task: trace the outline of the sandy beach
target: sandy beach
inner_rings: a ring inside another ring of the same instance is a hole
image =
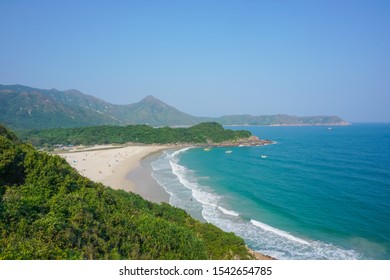
[[[137,146],[115,147],[105,146],[83,149],[79,151],[59,153],[57,154],[66,159],[69,164],[77,170],[82,175],[96,182],[100,182],[114,189],[120,189],[136,193],[149,200],[155,202],[169,202],[169,196],[162,187],[158,185],[151,175],[151,168],[141,164],[141,161],[150,155],[161,152],[165,149],[172,148],[171,146],[153,145],[146,145],[144,146]]]

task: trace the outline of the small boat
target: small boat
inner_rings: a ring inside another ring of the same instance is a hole
[[[210,151],[212,149],[210,148],[204,148],[204,151]]]
[[[233,152],[232,150],[228,150],[224,152],[227,154],[229,154]]]
[[[267,156],[265,155],[261,155],[261,158],[267,158]]]

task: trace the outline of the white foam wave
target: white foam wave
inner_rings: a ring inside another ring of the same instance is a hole
[[[266,231],[268,231],[283,237],[288,239],[302,244],[309,245],[310,243],[302,239],[296,237],[284,231],[273,227],[268,225],[252,219],[250,222],[254,225]]]
[[[208,205],[210,206],[217,207],[216,202],[219,198],[211,193],[203,191],[197,182],[190,182],[188,174],[189,176],[190,171],[186,168],[172,161],[170,161],[170,166],[171,164],[173,174],[175,174],[179,180],[179,181],[183,186],[192,191],[192,196],[199,202],[204,205]]]
[[[211,187],[206,185],[200,181],[195,172],[179,164],[180,154],[189,149],[187,148],[175,152],[169,151],[160,157],[157,161],[152,163],[153,169],[153,176],[167,191],[171,195],[170,204],[184,209],[190,213],[193,217],[209,222],[228,232],[233,232],[244,239],[250,247],[261,252],[275,257],[279,259],[356,259],[360,256],[353,250],[345,250],[328,243],[313,240],[307,241],[294,236],[287,232],[270,226],[255,220],[243,220],[238,213],[220,206],[221,197],[214,193]]]
[[[220,206],[218,206],[219,211],[220,210],[225,214],[237,217],[240,215],[236,212],[231,210],[228,210]]]
[[[187,151],[193,147],[187,147],[176,151],[171,154],[171,157],[174,158],[178,156],[180,154],[186,151]]]

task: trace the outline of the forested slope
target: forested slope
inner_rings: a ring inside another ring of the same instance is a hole
[[[67,128],[29,131],[21,132],[23,139],[30,141],[34,146],[53,145],[57,144],[88,145],[116,143],[121,144],[132,142],[151,144],[155,143],[160,144],[186,143],[199,144],[203,144],[211,142],[215,143],[219,143],[223,141],[232,141],[250,137],[251,133],[247,131],[236,131],[225,129],[219,123],[203,123],[187,128],[173,128],[169,127],[155,128],[145,125],[113,126],[101,126],[74,128]]]

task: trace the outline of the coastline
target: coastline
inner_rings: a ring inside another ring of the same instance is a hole
[[[82,175],[93,181],[102,183],[107,186],[117,190],[123,190],[127,192],[132,192],[154,203],[169,203],[170,196],[163,187],[159,185],[151,175],[152,171],[151,163],[165,150],[182,148],[184,146],[170,145],[148,145],[138,146],[133,145],[129,146],[97,146],[93,148],[87,148],[75,151],[61,152],[56,154],[62,157]],[[248,252],[257,260],[276,260],[272,257],[261,253],[248,248]]]
[[[157,159],[165,149],[153,152],[140,159],[139,164],[137,167],[129,171],[126,178],[134,184],[134,190],[133,192],[138,194],[143,197],[143,198],[153,202],[158,203],[164,202],[169,204],[170,196],[163,187],[158,184],[156,180],[152,176],[152,168],[151,163]]]
[[[111,147],[103,146],[97,146],[92,149],[88,148],[75,151],[56,154],[62,157],[82,175],[93,181],[102,183],[114,189],[128,191],[141,195],[144,198],[153,202],[159,203],[164,202],[169,203],[169,194],[151,177],[151,167],[142,163],[155,155],[162,153],[165,149],[174,148],[174,146],[166,145],[133,145],[129,146],[115,146]]]

